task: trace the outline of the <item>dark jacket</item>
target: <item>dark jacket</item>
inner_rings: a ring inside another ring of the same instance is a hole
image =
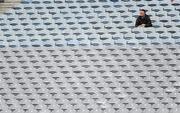
[[[3,3],[4,1],[5,0],[0,0],[0,3]]]
[[[113,2],[118,2],[118,0],[109,0]]]
[[[136,21],[136,22],[135,26],[138,27],[140,25],[145,24],[145,27],[152,27],[152,24],[149,16],[147,15],[146,15],[143,17],[139,16]]]

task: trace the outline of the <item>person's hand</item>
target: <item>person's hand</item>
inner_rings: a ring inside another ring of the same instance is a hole
[[[142,24],[141,27],[145,27],[145,24]]]
[[[145,24],[141,24],[141,25],[138,26],[140,27],[145,27]]]
[[[141,25],[137,26],[139,27],[143,27],[142,23]]]

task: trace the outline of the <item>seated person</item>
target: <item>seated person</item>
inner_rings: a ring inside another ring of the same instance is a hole
[[[143,9],[141,9],[140,12],[140,14],[136,21],[135,27],[152,27],[152,24],[149,16],[147,15],[145,10]]]

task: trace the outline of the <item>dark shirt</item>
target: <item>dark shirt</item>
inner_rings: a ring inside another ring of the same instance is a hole
[[[5,0],[0,0],[0,3],[3,3],[4,1]]]
[[[143,24],[145,24],[145,27],[152,27],[152,24],[149,16],[147,15],[143,16],[145,17],[140,16],[137,18],[135,26],[137,27]]]
[[[118,0],[109,0],[113,2],[118,2]]]

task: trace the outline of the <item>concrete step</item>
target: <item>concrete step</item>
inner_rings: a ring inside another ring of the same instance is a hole
[[[6,11],[10,8],[11,8],[15,6],[22,1],[20,0],[5,0],[4,3],[0,3],[0,14],[4,13]]]
[[[14,3],[1,3],[0,6],[0,8],[8,8],[13,6],[14,5],[16,4]]]
[[[5,0],[6,3],[18,3],[22,0]]]

